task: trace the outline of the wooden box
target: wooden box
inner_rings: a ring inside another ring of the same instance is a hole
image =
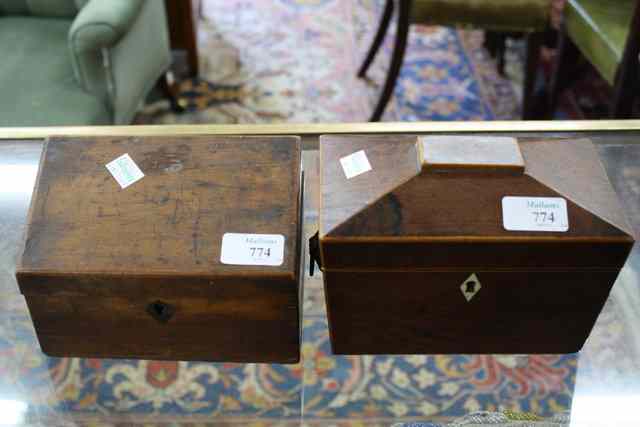
[[[589,140],[521,140],[489,137],[323,136],[320,143],[321,197],[318,259],[322,265],[332,347],[336,354],[487,353],[574,353],[582,347],[633,244],[632,233],[593,145]]]
[[[297,362],[299,358],[300,326],[301,145],[298,137],[165,137],[54,138],[46,142],[30,209],[24,252],[16,273],[19,285],[26,299],[43,352],[53,356],[104,357],[245,362]],[[123,189],[116,177],[126,185],[137,177],[136,165],[144,176]]]

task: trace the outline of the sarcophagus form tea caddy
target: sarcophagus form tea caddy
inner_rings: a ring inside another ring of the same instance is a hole
[[[322,136],[320,145],[321,193],[317,261],[322,265],[332,347],[337,354],[467,353],[565,353],[578,351],[586,340],[633,245],[633,235],[593,145],[589,140],[537,140],[476,136],[460,137],[438,136],[421,137],[397,136]]]

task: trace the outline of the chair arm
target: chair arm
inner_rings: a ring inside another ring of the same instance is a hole
[[[170,46],[167,18],[164,1],[156,0],[146,0],[143,4],[141,11],[127,34],[111,49],[109,58],[113,87],[113,100],[114,120],[115,124],[129,124],[147,95],[170,66],[172,61]]]
[[[108,84],[105,78],[103,49],[113,47],[127,33],[138,15],[145,0],[90,0],[80,11],[76,17],[69,31],[68,40],[75,77],[82,88],[87,91],[102,96],[108,96]]]

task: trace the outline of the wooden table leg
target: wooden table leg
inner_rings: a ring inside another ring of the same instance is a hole
[[[197,77],[199,70],[199,62],[197,49],[196,26],[197,17],[193,14],[199,10],[199,2],[192,0],[165,0],[170,36],[171,46],[172,50],[185,50],[187,54],[187,58],[189,70],[189,77]]]

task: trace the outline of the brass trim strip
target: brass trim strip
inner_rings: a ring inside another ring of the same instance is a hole
[[[627,235],[619,236],[564,236],[559,233],[551,235],[530,235],[516,236],[512,235],[498,236],[382,236],[324,236],[320,235],[321,244],[336,244],[383,243],[387,244],[430,243],[449,243],[482,244],[491,243],[508,244],[524,242],[528,244],[544,243],[553,242],[558,244],[579,243],[587,243],[591,244],[602,243],[615,243],[626,242],[633,243],[633,238]]]
[[[640,131],[640,120],[602,120],[598,121],[494,121],[472,122],[403,122],[357,123],[297,124],[292,123],[274,124],[212,125],[154,125],[55,127],[0,127],[0,139],[14,140],[25,139],[41,139],[54,135],[77,136],[138,136],[183,135],[302,135],[339,134],[408,134],[489,132],[493,133],[506,132],[597,132],[620,131]]]

